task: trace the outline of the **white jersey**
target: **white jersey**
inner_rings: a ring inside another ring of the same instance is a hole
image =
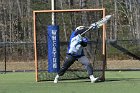
[[[82,39],[81,35],[78,35],[74,37],[71,39],[70,46],[70,48],[68,52],[72,54],[75,54],[80,55],[82,52],[83,48],[80,43],[82,40]]]

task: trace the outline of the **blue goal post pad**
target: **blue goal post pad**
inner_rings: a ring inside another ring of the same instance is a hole
[[[47,26],[47,32],[48,46],[48,71],[49,73],[58,72],[60,69],[60,48],[59,33],[59,26],[57,25],[51,25]]]

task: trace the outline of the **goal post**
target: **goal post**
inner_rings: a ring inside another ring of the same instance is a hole
[[[36,81],[53,80],[56,73],[49,73],[48,70],[48,46],[46,45],[50,44],[50,42],[48,42],[47,36],[48,38],[47,29],[47,25],[48,27],[51,23],[51,13],[56,13],[56,19],[57,19],[56,23],[59,27],[59,33],[60,41],[59,39],[60,45],[60,66],[62,65],[64,60],[66,51],[67,49],[67,45],[71,31],[76,27],[80,25],[85,25],[89,26],[90,24],[95,22],[99,20],[104,17],[105,17],[105,8],[101,8],[103,9],[79,9],[59,10],[37,10],[33,11],[33,19],[34,39],[34,51],[35,69]],[[96,31],[89,31],[86,35],[89,39],[90,40],[86,49],[84,50],[89,59],[93,66],[94,70],[94,75],[97,76],[101,77],[101,81],[103,81],[105,80],[105,76],[106,56],[106,30],[105,23],[102,28],[101,28]],[[85,70],[82,66],[82,65],[77,62],[75,62],[68,70],[61,79],[74,79],[87,78],[87,75]]]

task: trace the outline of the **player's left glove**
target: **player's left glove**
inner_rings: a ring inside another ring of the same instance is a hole
[[[96,22],[92,24],[91,25],[92,29],[96,29],[99,28]]]

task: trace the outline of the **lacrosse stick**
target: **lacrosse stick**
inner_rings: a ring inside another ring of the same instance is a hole
[[[82,33],[81,32],[81,36],[87,32],[91,29],[93,28],[94,29],[99,28],[104,24],[106,24],[109,19],[110,19],[112,15],[108,15],[106,16],[100,20],[90,25],[87,30]]]

